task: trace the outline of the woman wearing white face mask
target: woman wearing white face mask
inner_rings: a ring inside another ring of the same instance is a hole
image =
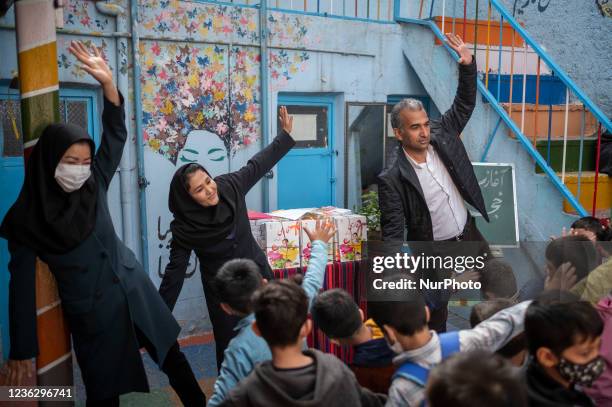
[[[73,43],[70,50],[84,65],[84,69],[100,82],[104,91],[103,136],[98,152],[86,131],[76,125],[52,124],[47,127],[33,149],[26,166],[24,183],[19,197],[6,216],[0,228],[0,235],[8,240],[11,259],[9,266],[11,277],[9,289],[10,347],[7,385],[20,385],[24,374],[32,375],[31,359],[38,354],[35,293],[35,256],[46,262],[56,279],[59,293],[87,393],[87,405],[119,406],[119,394],[137,391],[148,392],[148,384],[139,348],[144,347],[169,377],[170,383],[186,406],[205,406],[205,397],[176,341],[180,328],[135,256],[118,238],[114,230],[107,203],[107,190],[121,158],[123,147],[127,136],[122,98],[113,84],[111,72],[99,53],[91,54],[81,43]]]

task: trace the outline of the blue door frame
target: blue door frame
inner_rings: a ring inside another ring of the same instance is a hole
[[[327,143],[325,147],[298,148],[294,147],[278,165],[277,188],[277,207],[283,209],[314,206],[336,205],[336,148],[334,118],[334,95],[287,94],[279,93],[278,98],[278,106],[288,106],[323,107],[327,109]],[[316,167],[303,168],[305,163],[309,162],[309,157],[313,157],[311,161]],[[300,199],[298,191],[308,196]],[[326,161],[323,167],[316,164]],[[297,164],[303,167],[296,168]]]
[[[0,223],[20,192],[24,174],[23,165],[23,157],[4,157],[4,136],[2,126],[0,126],[0,185],[2,185],[2,194],[0,198]],[[97,148],[99,146],[101,134],[100,129],[100,115],[98,109],[98,91],[94,88],[89,89],[61,88],[60,93],[60,100],[69,102],[74,101],[86,101],[87,113],[88,132],[92,137]],[[0,237],[0,324],[2,351],[2,358],[7,359],[9,351],[8,312],[8,286],[10,278],[8,270],[9,255],[7,241]],[[0,100],[14,100],[19,101],[19,91],[9,88],[8,81],[0,81]],[[61,118],[67,112],[60,112]],[[18,129],[22,137],[21,129]]]

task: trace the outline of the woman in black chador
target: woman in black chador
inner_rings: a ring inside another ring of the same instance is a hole
[[[290,134],[292,127],[292,120],[285,107],[280,107],[280,117],[281,133],[265,148],[250,159],[247,164],[238,171],[214,177],[201,165],[194,163],[182,166],[175,173],[171,183],[169,194],[169,208],[174,217],[171,226],[172,238],[170,250],[170,261],[166,268],[159,292],[170,308],[174,308],[182,287],[191,251],[194,250],[199,259],[202,283],[215,338],[217,355],[217,368],[221,366],[224,350],[235,333],[234,328],[239,318],[224,313],[211,287],[211,282],[218,270],[226,261],[236,258],[248,258],[256,262],[264,278],[272,280],[273,276],[265,254],[256,242],[251,232],[245,199],[245,195],[266,173],[272,169],[295,144]]]
[[[38,352],[36,324],[35,263],[37,256],[48,265],[56,279],[60,296],[87,394],[87,406],[119,406],[119,394],[131,392],[147,392],[149,388],[139,348],[143,346],[169,377],[170,383],[184,404],[190,406],[204,406],[206,400],[185,357],[178,347],[177,338],[180,328],[135,256],[119,239],[114,230],[107,203],[107,190],[121,158],[127,134],[125,124],[123,99],[112,82],[112,73],[96,49],[94,56],[80,43],[72,43],[70,50],[83,65],[83,69],[101,83],[104,95],[103,136],[97,153],[92,140],[84,129],[70,124],[53,124],[46,127],[32,152],[25,169],[25,180],[18,198],[7,214],[0,229],[0,235],[8,240],[11,257],[9,268],[11,278],[9,287],[10,357],[8,364],[8,385],[19,385],[25,375],[32,376],[32,359]]]

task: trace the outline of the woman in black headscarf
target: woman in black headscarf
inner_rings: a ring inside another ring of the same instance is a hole
[[[214,177],[201,165],[194,163],[182,166],[175,173],[171,183],[169,195],[169,208],[174,217],[171,226],[172,238],[170,250],[170,261],[166,268],[159,292],[170,308],[174,308],[182,287],[191,251],[194,250],[199,259],[202,283],[215,338],[217,355],[217,368],[221,366],[224,350],[235,333],[234,328],[239,318],[225,314],[211,287],[211,282],[218,270],[226,261],[236,258],[251,258],[259,267],[263,277],[271,280],[273,276],[265,254],[255,240],[251,232],[245,199],[247,192],[268,172],[272,169],[296,143],[290,135],[293,119],[288,115],[286,107],[280,107],[280,119],[282,131],[267,147],[252,157],[244,167],[237,171]]]
[[[136,391],[147,392],[149,388],[139,348],[143,345],[169,378],[171,384],[185,405],[204,406],[206,399],[176,341],[180,328],[135,256],[118,238],[113,227],[107,203],[107,190],[119,163],[127,136],[123,100],[112,81],[112,73],[96,49],[93,56],[80,42],[72,43],[70,50],[83,64],[83,68],[101,83],[104,93],[103,136],[97,153],[93,142],[85,130],[74,125],[52,124],[45,128],[26,164],[24,183],[18,198],[7,214],[0,229],[0,235],[8,240],[11,257],[9,268],[11,278],[9,287],[10,357],[8,364],[8,385],[19,385],[24,375],[32,375],[32,359],[38,352],[36,319],[35,268],[37,256],[48,265],[57,282],[58,290],[87,393],[87,405],[118,406],[120,394]]]

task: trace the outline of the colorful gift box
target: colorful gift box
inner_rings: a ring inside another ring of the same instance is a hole
[[[316,220],[328,218],[333,220],[337,231],[328,244],[328,264],[339,262],[360,261],[363,257],[364,243],[367,239],[367,225],[365,216],[352,214],[350,210],[332,207],[326,207],[314,210],[310,210],[299,220],[292,220],[277,218],[265,218],[250,220],[251,230],[257,242],[266,253],[269,263],[274,270],[288,268],[307,267],[311,254],[312,246],[308,236],[304,230],[304,226],[314,231],[316,225]]]
[[[265,250],[269,263],[273,269],[294,268],[301,266],[300,245],[300,238],[301,228],[300,221],[268,221],[258,225],[261,229],[260,233],[262,238],[260,246]]]
[[[363,250],[365,245],[364,242],[367,241],[367,222],[365,216],[352,214],[344,216],[334,216],[334,221],[337,229],[335,238],[335,260],[341,262],[354,261],[358,261],[362,260]]]
[[[302,220],[301,223],[302,228],[301,235],[301,243],[300,247],[301,261],[301,266],[305,268],[308,264],[311,254],[312,246],[309,238],[307,234],[304,229],[304,227],[308,228],[309,230],[314,231],[316,226],[316,220]],[[334,261],[334,247],[335,239],[336,238],[332,237],[327,244],[328,248],[328,260],[327,264],[332,264]]]

